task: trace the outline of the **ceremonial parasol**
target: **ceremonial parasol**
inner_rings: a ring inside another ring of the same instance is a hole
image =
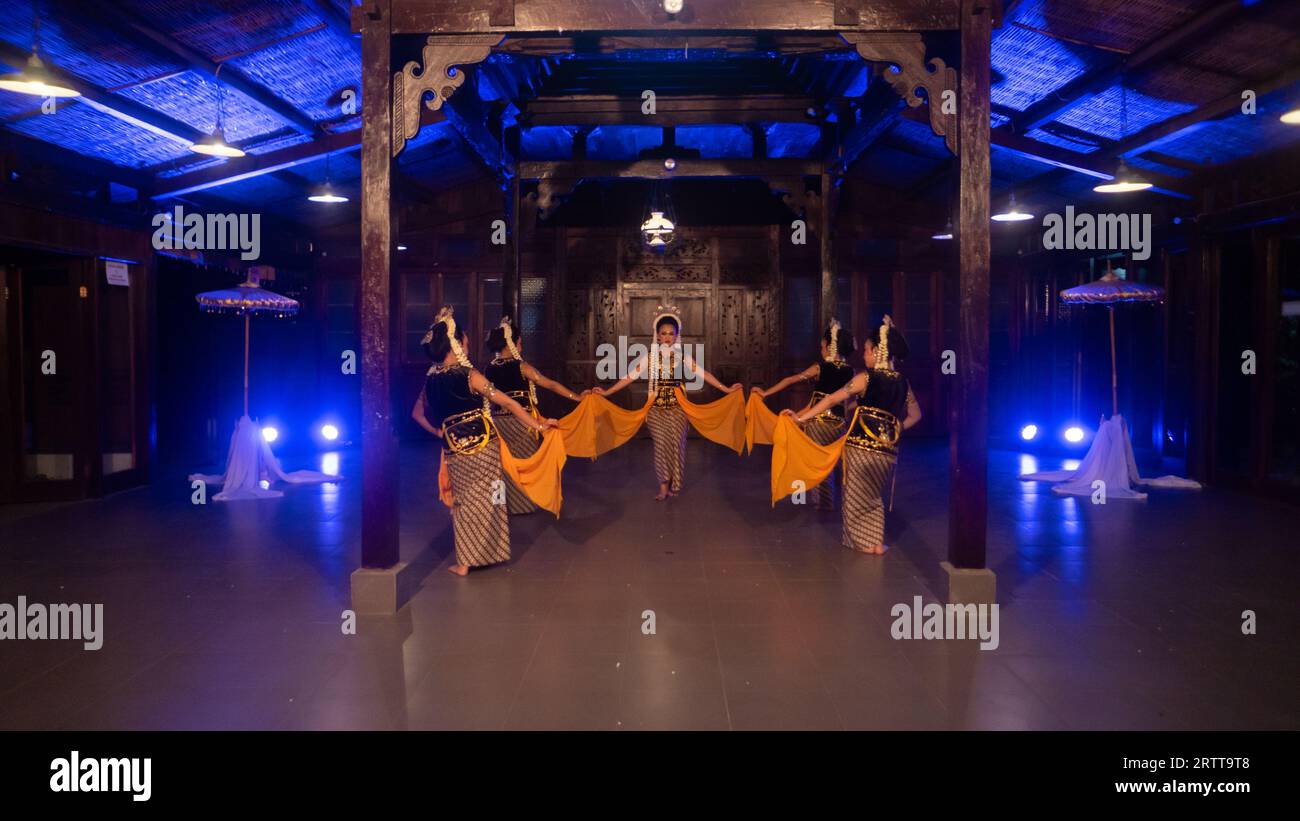
[[[1101,489],[1107,498],[1146,500],[1147,494],[1138,489],[1143,486],[1171,489],[1200,489],[1200,483],[1172,475],[1150,478],[1140,477],[1125,422],[1118,412],[1114,304],[1125,302],[1159,303],[1164,299],[1164,288],[1130,282],[1115,275],[1108,263],[1107,271],[1099,280],[1061,291],[1061,301],[1066,304],[1099,304],[1107,306],[1110,314],[1109,320],[1112,374],[1112,416],[1101,424],[1087,453],[1077,469],[1021,474],[1020,479],[1057,482],[1052,491],[1060,495],[1093,496]]]
[[[249,280],[234,288],[200,293],[195,297],[202,310],[209,313],[241,314],[244,318],[244,365],[243,386],[244,396],[243,413],[248,416],[250,319],[256,313],[273,315],[278,318],[295,315],[300,307],[297,301],[262,288],[257,277],[250,272]]]
[[[1080,304],[1084,305],[1095,304],[1106,305],[1109,312],[1109,327],[1112,377],[1112,414],[1118,414],[1116,354],[1114,308],[1115,303],[1130,302],[1158,303],[1164,300],[1165,291],[1162,287],[1131,282],[1117,276],[1111,269],[1108,260],[1106,273],[1098,280],[1061,291],[1061,301],[1068,305]]]
[[[297,301],[264,289],[260,285],[260,272],[256,268],[249,271],[248,281],[234,288],[200,293],[195,297],[204,312],[242,315],[244,319],[244,412],[236,425],[228,453],[225,472],[219,475],[191,474],[188,480],[223,486],[223,491],[213,497],[215,501],[279,497],[283,493],[269,488],[270,480],[276,480],[296,484],[340,481],[343,477],[309,470],[287,472],[283,470],[257,426],[248,416],[250,319],[254,313],[283,317],[295,315],[300,307]]]

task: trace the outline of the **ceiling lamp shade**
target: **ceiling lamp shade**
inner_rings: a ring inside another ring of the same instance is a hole
[[[1094,186],[1093,191],[1099,193],[1124,193],[1150,189],[1153,185],[1136,174],[1128,167],[1126,162],[1121,158],[1117,166],[1115,174],[1111,181]]]
[[[0,89],[42,97],[80,97],[80,92],[54,77],[39,57],[40,33],[39,3],[33,0],[32,7],[32,27],[33,31],[32,52],[27,61],[24,69],[12,75],[0,77]]]
[[[307,198],[311,201],[322,203],[335,203],[348,202],[349,198],[336,192],[328,181],[320,187],[316,189],[314,193]]]
[[[34,50],[27,61],[26,66],[22,71],[0,78],[0,89],[42,97],[53,97],[68,98],[81,96],[78,91],[62,83],[53,77]]]
[[[325,161],[326,165],[325,172],[325,179],[322,185],[314,190],[308,198],[311,202],[326,203],[335,203],[348,202],[349,198],[336,191],[332,186],[330,181],[329,166],[329,154],[326,154]]]
[[[954,238],[952,221],[953,220],[949,219],[945,228],[932,235],[931,239],[936,240],[951,240]]]
[[[1007,208],[1005,211],[992,215],[991,220],[999,222],[1015,222],[1033,219],[1034,215],[1029,213],[1019,211],[1016,201],[1014,191],[1010,196]]]
[[[209,137],[191,146],[193,152],[211,156],[234,158],[246,156],[244,151],[227,143],[222,129],[218,127]]]

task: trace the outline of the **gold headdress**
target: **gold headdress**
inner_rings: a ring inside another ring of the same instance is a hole
[[[659,348],[657,338],[658,329],[663,320],[671,318],[676,324],[679,341],[682,328],[682,324],[680,310],[675,306],[658,305],[652,328],[652,351],[649,356],[650,362],[649,389],[652,394],[657,390],[661,372],[662,360],[666,352],[669,362],[668,370],[673,371],[672,358],[676,345],[669,348],[665,351]]]
[[[841,328],[841,326],[837,319],[832,318],[829,328],[830,338],[828,349],[827,361],[831,362],[835,362],[841,359],[838,349],[838,333]]]
[[[452,308],[446,305],[436,315],[433,323],[423,338],[421,344],[429,344],[433,338],[433,329],[440,323],[445,323],[447,336],[449,340],[451,348],[454,353],[459,364],[467,368],[473,368],[463,348],[456,337],[456,326]]]
[[[888,342],[889,332],[893,326],[891,317],[886,313],[880,326],[875,356],[875,369],[886,371],[891,371],[889,346]]]
[[[506,345],[511,354],[514,359],[523,360],[514,340],[514,333],[511,319],[507,316],[503,316],[500,322],[499,326],[502,330]]]
[[[503,316],[499,326],[502,331],[508,349],[513,358],[522,362],[522,357],[518,349],[514,340],[514,333],[511,319],[507,316]],[[528,380],[528,387],[529,397],[534,408],[537,406],[537,399],[535,385],[531,380]]]

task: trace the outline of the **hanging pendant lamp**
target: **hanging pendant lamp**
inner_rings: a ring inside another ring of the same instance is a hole
[[[217,120],[216,127],[210,136],[191,146],[193,152],[211,156],[234,158],[246,156],[244,151],[227,143],[223,132],[223,98],[222,89],[219,79],[219,74],[222,66],[219,64],[213,78],[217,83]]]
[[[33,19],[33,40],[32,51],[23,70],[11,75],[0,77],[0,89],[41,97],[73,98],[81,96],[79,91],[65,84],[53,76],[39,56],[40,31],[39,24],[38,3],[34,0],[32,5]]]
[[[1153,185],[1143,179],[1129,167],[1122,156],[1116,167],[1116,171],[1111,181],[1094,186],[1093,191],[1099,193],[1124,193],[1149,189]],[[1120,143],[1127,137],[1126,87],[1123,77],[1121,75],[1121,130]]]

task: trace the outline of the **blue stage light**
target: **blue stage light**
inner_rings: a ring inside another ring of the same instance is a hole
[[[274,442],[279,438],[279,432],[274,426],[264,426],[261,431],[264,440],[269,443]]]
[[[1080,426],[1069,426],[1064,433],[1064,437],[1069,443],[1076,444],[1082,442],[1085,437],[1085,432]]]
[[[1028,424],[1021,428],[1020,437],[1025,441],[1033,441],[1037,436],[1039,431],[1037,425],[1033,424]]]
[[[339,431],[338,427],[332,424],[325,424],[320,427],[320,432],[323,438],[330,441],[337,440],[339,436]]]

